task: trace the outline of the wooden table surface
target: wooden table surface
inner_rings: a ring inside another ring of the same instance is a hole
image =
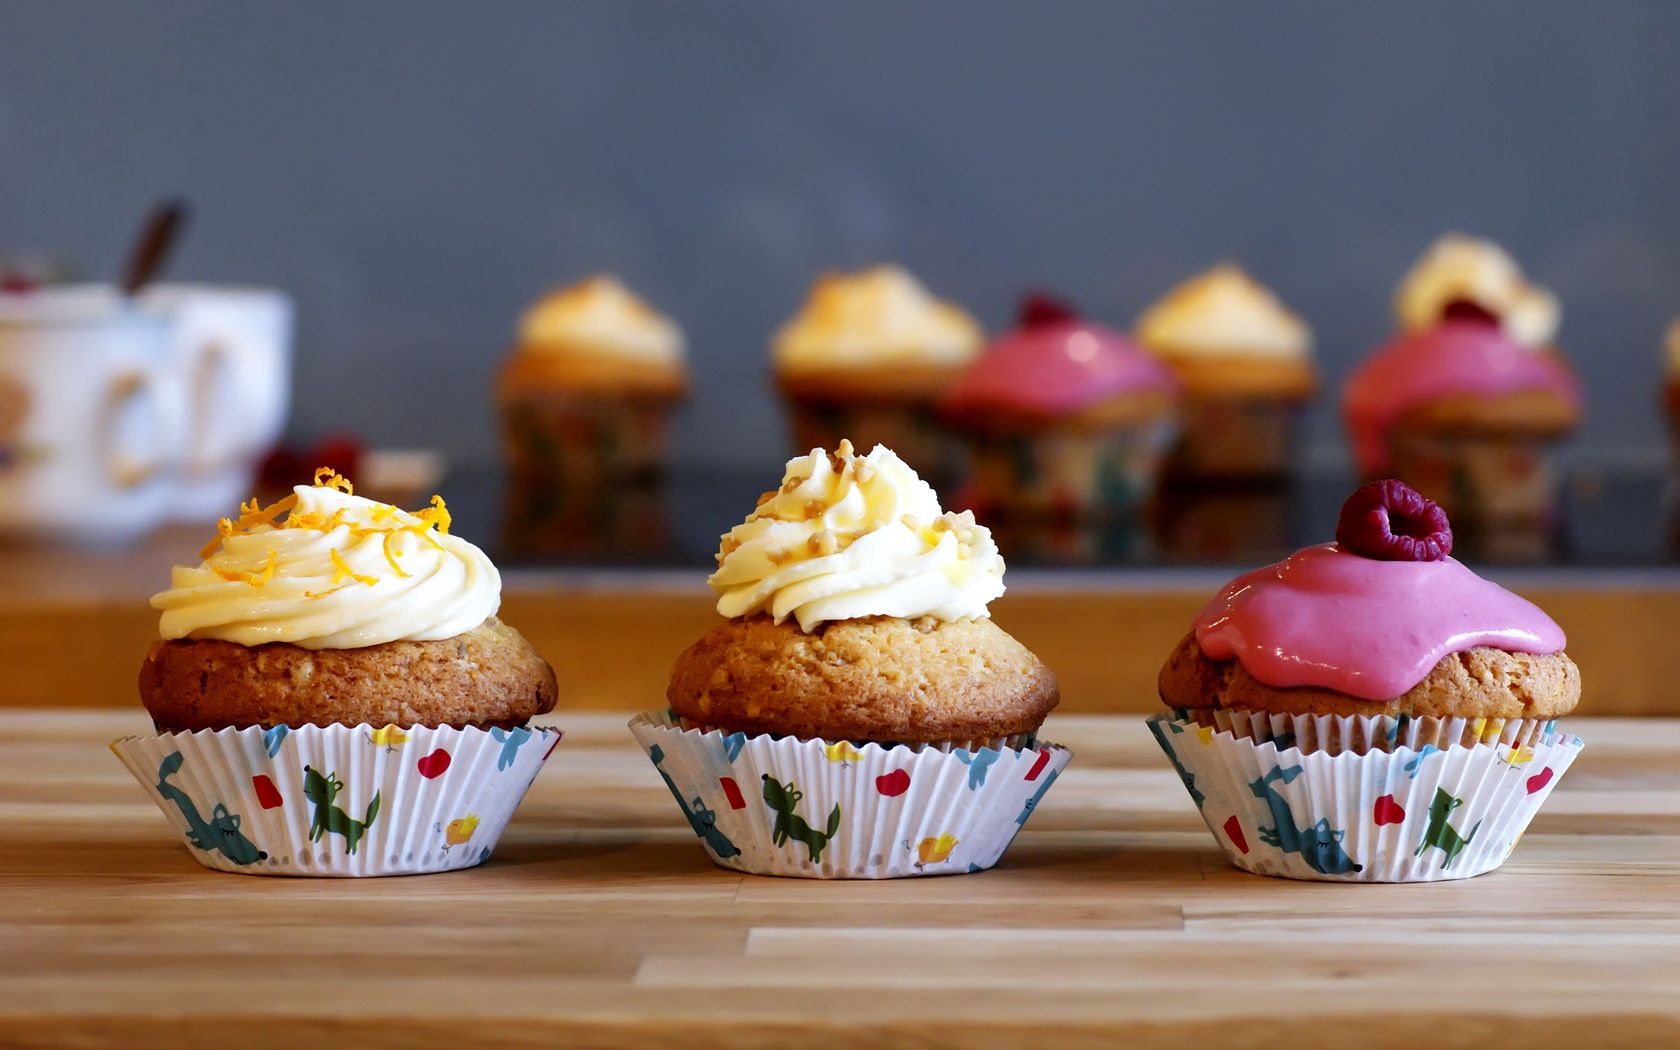
[[[1345,886],[1270,880],[1229,869],[1138,717],[1059,716],[1045,733],[1074,747],[1076,759],[998,869],[982,874],[870,883],[814,882],[746,876],[713,868],[617,714],[567,714],[553,720],[568,733],[487,866],[462,873],[353,882],[214,874],[200,867],[104,744],[146,726],[134,711],[0,711],[0,1046],[361,1046],[772,1047],[1245,1046],[1652,1046],[1680,1044],[1680,722],[1578,718],[1567,723],[1588,745],[1502,871],[1464,882],[1406,886]]]

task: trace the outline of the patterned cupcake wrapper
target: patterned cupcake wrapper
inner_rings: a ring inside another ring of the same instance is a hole
[[[1373,751],[1392,751],[1402,746],[1417,751],[1429,746],[1435,749],[1481,744],[1532,747],[1537,739],[1554,733],[1555,720],[1378,715],[1350,717],[1220,709],[1194,709],[1177,711],[1175,717],[1258,743],[1270,741],[1282,752],[1297,747],[1302,753],[1325,752],[1333,755],[1348,751],[1361,755]]]
[[[1047,743],[1025,748],[987,748],[883,746],[685,728],[667,712],[649,712],[630,721],[631,732],[650,757],[712,860],[720,866],[754,874],[814,878],[873,879],[982,871],[995,864],[1073,756],[1066,748]]]
[[[467,868],[486,861],[514,811],[562,736],[557,729],[376,728],[364,725],[227,729],[128,737],[114,741],[110,747],[171,821],[199,863],[220,871],[259,875],[349,877],[417,874]]]
[[[1529,739],[1448,746],[1395,744],[1391,750],[1305,752],[1285,738],[1257,740],[1182,718],[1157,714],[1147,724],[1179,774],[1208,827],[1235,866],[1257,874],[1321,881],[1372,882],[1423,882],[1469,878],[1495,869],[1507,858],[1543,802],[1580,751],[1583,742],[1546,721]],[[1381,725],[1345,726],[1338,730],[1344,738],[1387,736]]]

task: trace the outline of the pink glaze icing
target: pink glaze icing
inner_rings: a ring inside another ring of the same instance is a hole
[[[1071,414],[1111,396],[1142,390],[1176,391],[1176,380],[1165,366],[1114,330],[1070,317],[1018,328],[998,338],[947,392],[942,407],[957,414],[1003,408],[1054,416]]]
[[[1536,605],[1482,578],[1451,557],[1437,561],[1379,561],[1346,552],[1334,543],[1305,548],[1285,560],[1233,579],[1199,614],[1194,629],[1198,645],[1211,660],[1236,659],[1258,681],[1277,688],[1320,687],[1376,702],[1399,696],[1423,680],[1443,656],[1483,645],[1514,652],[1548,654],[1564,649],[1564,631]]]
[[[1470,320],[1448,320],[1429,331],[1403,336],[1383,347],[1360,367],[1347,384],[1342,407],[1359,466],[1367,476],[1379,475],[1387,469],[1386,432],[1408,409],[1437,397],[1465,394],[1490,397],[1530,390],[1548,390],[1579,406],[1580,392],[1576,379],[1566,365],[1553,354],[1533,350],[1508,338],[1495,326]]]

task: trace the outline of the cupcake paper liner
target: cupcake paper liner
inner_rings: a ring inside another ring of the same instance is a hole
[[[976,872],[994,866],[1073,755],[1066,748],[1047,743],[1021,749],[856,744],[685,728],[667,712],[649,712],[630,721],[630,730],[654,763],[712,860],[720,866],[754,874],[814,878],[873,879]]]
[[[1236,867],[1258,874],[1310,880],[1354,882],[1424,882],[1469,878],[1495,869],[1508,857],[1540,806],[1579,752],[1583,742],[1546,721],[1528,744],[1492,742],[1449,747],[1394,745],[1391,750],[1306,752],[1280,736],[1258,741],[1180,717],[1156,715],[1147,724],[1173,764],[1211,832]],[[1387,736],[1382,726],[1342,726],[1342,738]]]
[[[1221,709],[1199,709],[1177,712],[1178,720],[1191,721],[1257,743],[1271,740],[1281,751],[1296,747],[1304,753],[1323,751],[1335,755],[1347,750],[1358,754],[1407,747],[1416,752],[1429,745],[1437,749],[1458,745],[1493,744],[1509,747],[1531,747],[1536,738],[1554,732],[1555,720],[1378,715],[1351,717]]]
[[[226,729],[121,738],[109,745],[183,837],[196,860],[213,870],[256,875],[347,877],[417,874],[472,867],[487,860],[509,819],[562,735],[558,730],[529,727],[507,730],[375,727],[363,725]]]
[[[1089,514],[1129,514],[1143,507],[1155,494],[1162,460],[1179,434],[1176,420],[1164,419],[1097,432],[1053,428],[1035,435],[1002,435],[970,433],[968,444],[970,463],[970,503],[1000,515]]]

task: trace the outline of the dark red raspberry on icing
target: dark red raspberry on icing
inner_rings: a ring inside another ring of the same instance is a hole
[[[1476,303],[1468,300],[1456,299],[1449,302],[1442,308],[1441,317],[1442,321],[1457,321],[1481,324],[1496,327],[1502,325],[1499,316]]]
[[[1018,309],[1017,324],[1023,328],[1032,328],[1078,320],[1078,311],[1065,300],[1040,292],[1032,292],[1024,296]]]
[[[1386,479],[1362,486],[1347,499],[1342,508],[1336,532],[1336,540],[1343,550],[1376,560],[1434,561],[1445,559],[1452,549],[1453,538],[1447,515],[1440,506],[1398,480]]]

